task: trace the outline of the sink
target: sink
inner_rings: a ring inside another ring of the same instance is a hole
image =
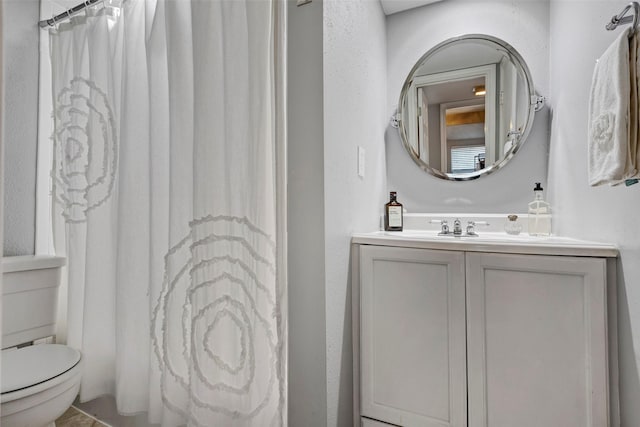
[[[592,242],[557,236],[530,236],[527,232],[527,214],[518,214],[518,220],[523,227],[523,231],[517,235],[507,234],[504,230],[504,225],[507,220],[507,214],[459,214],[455,213],[433,214],[412,214],[404,213],[404,231],[398,232],[377,231],[366,233],[353,233],[352,238],[352,243],[419,248],[441,250],[494,252],[502,253],[537,254],[584,256],[618,256],[618,251],[615,246],[599,242]],[[488,225],[476,225],[475,231],[479,236],[438,236],[442,228],[438,220],[446,219],[451,230],[456,218],[460,219],[463,231],[465,231],[468,221],[484,222]]]
[[[592,242],[557,236],[538,237],[522,233],[518,235],[511,235],[504,232],[480,232],[478,237],[462,236],[458,237],[438,236],[438,230],[425,230],[407,229],[401,232],[378,231],[369,233],[356,233],[352,235],[352,243],[408,247],[441,250],[493,252],[500,253],[538,254],[584,256],[618,256],[618,251],[615,246],[599,242]]]
[[[507,214],[461,213],[404,213],[404,226],[405,230],[418,231],[435,231],[436,235],[441,229],[440,220],[447,220],[450,229],[453,230],[453,221],[458,218],[461,222],[462,230],[466,230],[467,222],[472,221],[479,223],[475,228],[476,233],[481,236],[488,232],[507,234],[504,231],[504,225],[507,220]],[[518,213],[518,221],[523,227],[523,232],[519,235],[526,234],[527,226],[527,214]],[[482,226],[480,223],[486,223]],[[441,236],[446,238],[447,236]]]
[[[534,236],[529,236],[526,232],[515,235],[508,234],[504,232],[487,231],[477,230],[478,236],[469,236],[463,235],[459,236],[447,235],[438,235],[439,230],[426,230],[411,229],[400,232],[381,232],[385,235],[412,239],[445,240],[457,241],[455,240],[477,242],[504,242],[541,243],[565,242],[569,239],[552,236],[544,237]]]

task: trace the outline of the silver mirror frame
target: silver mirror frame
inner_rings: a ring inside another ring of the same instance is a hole
[[[394,128],[396,123],[405,149],[420,168],[435,177],[452,181],[469,181],[488,175],[502,168],[516,153],[523,144],[531,131],[535,112],[541,110],[545,98],[536,95],[530,71],[526,63],[519,53],[509,44],[498,38],[483,34],[467,34],[448,39],[438,44],[429,50],[418,60],[409,73],[402,88],[398,104],[398,113],[393,120]],[[417,156],[409,142],[403,119],[407,108],[405,101],[416,71],[431,57],[443,48],[455,43],[468,40],[480,40],[489,41],[498,45],[503,48],[505,53],[514,64],[522,70],[526,82],[529,101],[529,110],[522,131],[511,149],[503,159],[486,168],[467,174],[451,174],[432,168],[424,161]]]

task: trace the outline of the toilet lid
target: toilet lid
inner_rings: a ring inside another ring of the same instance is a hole
[[[72,368],[80,361],[80,353],[76,350],[65,345],[53,344],[39,344],[21,348],[16,350],[3,350],[1,357],[1,393],[7,393],[33,386],[59,376]]]

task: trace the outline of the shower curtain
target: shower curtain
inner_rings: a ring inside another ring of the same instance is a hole
[[[67,256],[67,343],[82,351],[84,365],[80,396],[82,402],[106,394],[114,394],[120,414],[149,413],[149,421],[166,426],[286,426],[286,308],[284,266],[284,109],[283,82],[284,0],[125,0],[120,5],[110,1],[49,30],[53,96],[52,221],[56,253]]]

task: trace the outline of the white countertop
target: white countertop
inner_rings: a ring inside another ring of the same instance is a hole
[[[23,255],[21,256],[16,256],[2,257],[2,261],[1,264],[3,273],[17,272],[20,271],[53,268],[57,268],[65,265],[66,261],[66,258],[57,256],[47,255]]]
[[[435,230],[406,230],[401,232],[391,232],[379,231],[368,233],[357,233],[352,235],[352,243],[357,244],[392,246],[442,250],[523,254],[554,255],[592,257],[618,257],[618,250],[615,245],[554,236],[546,237],[536,237],[523,233],[516,236],[507,234],[503,232],[491,232],[478,230],[479,237],[462,237],[438,236]]]

